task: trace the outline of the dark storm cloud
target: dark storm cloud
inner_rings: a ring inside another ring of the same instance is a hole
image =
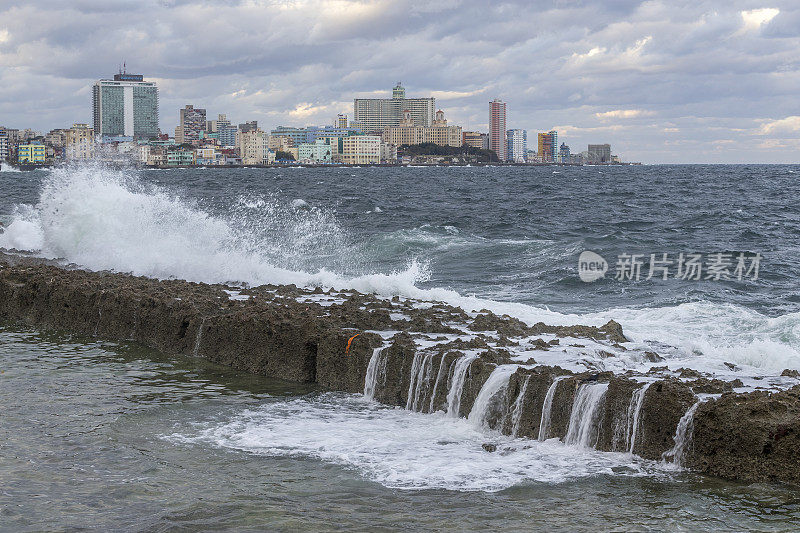
[[[0,9],[0,124],[44,130],[90,119],[90,86],[95,79],[112,75],[123,60],[129,68],[159,82],[163,131],[173,130],[180,107],[188,103],[207,108],[210,115],[225,113],[235,121],[258,119],[265,127],[327,123],[339,112],[352,113],[352,97],[385,94],[401,79],[410,95],[435,95],[451,122],[472,129],[486,129],[488,100],[499,96],[509,104],[509,127],[527,128],[531,140],[537,132],[559,127],[561,138],[579,152],[589,142],[609,142],[625,158],[652,161],[797,161],[800,118],[796,95],[800,80],[800,11],[793,1],[560,0],[498,3],[450,0],[435,2],[329,0],[264,1],[260,0],[40,1],[8,1]]]

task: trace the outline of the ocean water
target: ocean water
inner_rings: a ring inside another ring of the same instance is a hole
[[[118,170],[90,167],[0,174],[0,247],[21,249],[98,269],[212,282],[317,285],[444,301],[473,310],[487,308],[532,322],[601,324],[611,318],[620,321],[634,345],[666,355],[668,364],[721,372],[732,361],[745,376],[776,376],[785,368],[800,368],[800,211],[797,207],[799,166],[650,166],[606,167]],[[327,394],[244,376],[191,359],[174,361],[135,347],[37,333],[8,326],[0,330],[0,403],[8,414],[1,419],[0,479],[9,480],[0,491],[0,514],[14,530],[43,528],[53,520],[62,529],[90,526],[127,529],[222,527],[320,530],[334,523],[361,529],[525,528],[722,529],[786,529],[799,518],[798,493],[782,486],[746,486],[703,479],[625,454],[597,453],[552,441],[532,443],[495,435],[471,421],[377,406],[359,396]],[[762,254],[758,280],[644,280],[612,280],[619,254],[716,254]],[[578,279],[578,256],[586,249],[604,256],[613,271],[604,279],[588,284]],[[486,454],[480,446],[490,438],[502,453]]]

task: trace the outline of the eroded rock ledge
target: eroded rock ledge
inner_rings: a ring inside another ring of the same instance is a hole
[[[445,304],[380,298],[351,291],[308,290],[290,286],[229,287],[66,268],[38,259],[0,252],[0,320],[109,339],[134,341],[166,353],[197,356],[250,373],[300,382],[312,382],[327,390],[360,393],[367,387],[375,400],[424,412],[443,410],[468,417],[492,374],[500,365],[512,365],[488,403],[484,393],[479,412],[482,424],[509,434],[536,439],[554,437],[606,451],[629,451],[648,459],[678,461],[696,471],[735,480],[800,482],[800,385],[781,391],[734,392],[741,384],[687,370],[678,374],[658,365],[643,373],[601,371],[587,358],[585,372],[536,362],[555,351],[592,351],[595,356],[612,357],[626,350],[623,329],[612,321],[602,327],[531,325],[486,311],[471,313]],[[635,356],[656,363],[662,358],[650,351]],[[575,432],[578,422],[585,432]]]

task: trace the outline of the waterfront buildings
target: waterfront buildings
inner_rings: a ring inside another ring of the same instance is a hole
[[[70,129],[66,130],[65,139],[65,158],[70,161],[81,160],[88,160],[94,157],[95,140],[94,129],[87,124],[75,123]]]
[[[9,139],[8,132],[4,129],[0,129],[0,161],[4,161],[9,159]]]
[[[611,150],[610,144],[588,144],[588,151],[590,158],[593,162],[607,163],[612,161]]]
[[[522,163],[526,161],[527,143],[527,131],[523,129],[510,129],[506,131],[507,145],[507,161],[517,163]]]
[[[368,164],[376,164],[387,161],[393,161],[397,159],[397,151],[396,146],[387,144],[382,141],[380,136],[374,135],[355,135],[341,138],[341,159],[342,163],[355,165]]]
[[[240,131],[237,136],[237,144],[243,165],[255,165],[268,164],[270,160],[269,135],[259,129],[249,131],[243,132]]]
[[[442,110],[437,111],[431,126],[419,126],[415,124],[410,110],[404,110],[400,125],[387,127],[383,130],[382,137],[383,142],[397,146],[406,145],[412,145],[424,143],[433,143],[438,145],[459,147],[463,145],[462,130],[460,126],[448,126]]]
[[[21,163],[27,163],[44,164],[46,161],[46,148],[44,144],[34,143],[30,144],[20,144],[17,148],[17,161]]]
[[[496,99],[489,103],[489,149],[494,151],[498,157],[499,161],[503,162],[507,160],[506,124],[506,103],[498,99]]]
[[[562,143],[559,150],[559,156],[560,162],[564,163],[568,163],[572,162],[571,159],[571,154],[570,147],[564,143]]]
[[[483,133],[475,131],[465,131],[462,135],[462,145],[465,145],[481,149],[488,149],[489,145],[489,137],[487,133]]]
[[[320,138],[311,143],[301,143],[298,147],[298,155],[297,160],[301,162],[307,162],[311,163],[320,162],[331,162],[332,160],[333,151],[330,142],[326,142],[326,140]]]
[[[549,163],[558,162],[558,149],[557,151],[558,141],[557,132],[553,130],[546,133],[538,133],[538,156],[542,162]]]
[[[196,144],[202,138],[203,134],[206,130],[206,110],[197,108],[192,105],[186,105],[180,112],[180,120],[179,124],[176,128],[175,136],[177,144],[189,143]]]
[[[159,135],[158,89],[155,82],[145,82],[142,75],[121,72],[114,75],[112,80],[104,79],[98,80],[93,87],[93,131],[104,140],[114,138],[147,139]]]
[[[392,91],[392,99],[370,99],[358,98],[354,99],[354,120],[364,132],[372,134],[376,133],[381,134],[385,128],[399,126],[405,110],[409,111],[415,126],[431,126],[434,118],[435,110],[435,98],[406,98],[405,90],[399,81]]]

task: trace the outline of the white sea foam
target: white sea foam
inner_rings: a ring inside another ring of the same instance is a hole
[[[307,205],[268,197],[241,199],[228,213],[217,215],[163,188],[141,184],[133,175],[96,167],[75,167],[52,170],[45,179],[37,206],[17,206],[10,224],[0,236],[0,247],[39,251],[45,257],[61,258],[95,270],[107,269],[160,278],[179,278],[204,282],[277,283],[352,289],[388,297],[398,295],[414,299],[443,301],[472,312],[483,309],[513,316],[531,324],[539,321],[559,325],[583,324],[600,326],[611,318],[621,323],[635,350],[602,364],[610,368],[648,368],[651,363],[634,357],[646,349],[657,351],[671,368],[686,366],[717,373],[730,372],[723,362],[733,362],[751,375],[775,375],[785,368],[800,369],[800,312],[771,318],[735,305],[699,302],[649,309],[615,309],[582,315],[557,313],[541,307],[463,295],[446,288],[422,288],[420,284],[431,279],[428,266],[413,259],[404,269],[381,273],[367,271],[357,246],[349,245],[333,214]],[[480,245],[480,241],[447,228],[420,228],[405,237],[430,242],[436,250]],[[548,245],[545,241],[521,244]]]
[[[603,452],[568,447],[554,440],[542,443],[485,433],[464,419],[451,418],[442,413],[427,415],[404,410],[382,407],[359,396],[326,393],[320,397],[289,400],[277,399],[221,422],[209,424],[198,432],[176,434],[166,438],[180,443],[211,442],[219,446],[267,456],[282,456],[317,459],[351,468],[366,478],[391,488],[410,489],[444,489],[464,491],[498,491],[514,485],[535,482],[557,483],[595,475],[652,475],[662,472],[663,466],[624,454]],[[487,441],[497,445],[497,451],[492,454],[481,448]]]

